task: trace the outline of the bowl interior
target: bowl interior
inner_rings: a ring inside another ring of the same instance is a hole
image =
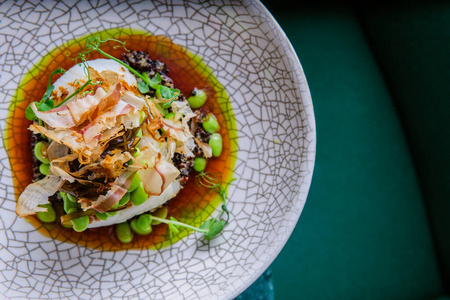
[[[207,243],[193,232],[170,246],[153,249],[131,249],[112,251],[49,238],[36,231],[33,226],[15,215],[15,192],[11,167],[4,141],[0,147],[1,166],[0,197],[0,292],[4,297],[102,298],[231,298],[236,296],[255,280],[274,259],[288,239],[301,213],[309,188],[314,164],[315,148],[315,126],[312,104],[306,81],[297,58],[287,39],[271,16],[259,2],[249,1],[216,4],[175,1],[171,4],[157,4],[149,1],[115,4],[104,1],[93,4],[87,1],[80,1],[70,9],[63,2],[17,5],[12,0],[0,5],[0,11],[6,12],[2,20],[8,25],[0,28],[0,38],[3,42],[0,67],[3,84],[0,88],[1,109],[0,126],[3,137],[10,118],[10,106],[24,77],[49,50],[59,48],[66,42],[103,30],[145,31],[157,36],[163,36],[201,58],[228,96],[230,102],[222,108],[224,117],[230,125],[230,155],[235,163],[229,175],[237,179],[230,186],[228,192],[228,205],[232,218],[222,235]]]

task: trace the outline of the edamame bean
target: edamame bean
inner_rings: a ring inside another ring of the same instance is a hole
[[[131,200],[133,204],[133,205],[137,206],[142,204],[147,200],[148,196],[145,192],[142,182],[140,182],[138,186],[131,194]]]
[[[175,117],[175,113],[171,112],[169,113],[163,118],[168,119],[174,119]]]
[[[205,169],[207,161],[206,160],[204,157],[195,157],[194,163],[193,166],[194,170],[198,172],[202,172]]]
[[[120,242],[121,241],[123,243],[130,243],[132,240],[134,236],[133,232],[131,230],[130,226],[128,222],[124,222],[116,225],[116,235]]]
[[[168,212],[167,207],[164,206],[160,208],[153,213],[154,216],[157,217],[164,219],[167,217]],[[153,219],[151,222],[151,225],[157,225],[161,223],[160,221],[157,221]]]
[[[36,144],[34,149],[34,153],[37,159],[43,163],[48,164],[50,163],[49,159],[47,157],[47,152],[46,154],[47,148],[47,143],[45,143],[41,141]]]
[[[122,198],[119,202],[119,207],[126,205],[129,202],[131,195],[128,191]]]
[[[129,192],[131,193],[132,192],[138,187],[141,182],[141,181],[140,177],[138,173],[136,173],[133,178],[132,183],[131,181],[130,187],[128,191]]]
[[[192,95],[188,98],[188,102],[191,107],[192,108],[197,109],[195,108],[199,108],[204,105],[207,99],[207,95],[205,91],[200,89],[200,90],[196,88],[191,92]]]
[[[71,210],[70,209],[74,208],[76,209],[78,208],[77,204],[69,200],[65,200],[64,203],[64,210],[66,213]]]
[[[152,219],[151,215],[149,214],[143,214],[136,220],[138,220],[138,224],[140,228],[143,228],[148,229],[149,225],[150,226]]]
[[[50,166],[49,164],[42,163],[39,167],[39,169],[40,173],[44,175],[48,175],[49,174],[49,170]]]
[[[130,222],[130,226],[132,230],[136,233],[140,235],[145,235],[151,233],[152,229],[151,224],[151,215],[147,214],[143,214],[137,219],[135,219]]]
[[[63,193],[65,192],[60,192],[60,194],[63,200],[63,207],[65,212],[68,213],[71,209],[75,209],[76,210],[78,206],[77,203],[70,200],[69,199],[69,194]],[[74,197],[71,195],[70,195],[70,196]]]
[[[215,133],[219,131],[220,127],[220,126],[216,118],[212,113],[208,113],[203,119],[203,124],[202,122],[203,127],[207,132],[211,133]]]
[[[75,219],[72,219],[71,222],[73,226],[73,229],[78,232],[82,232],[82,231],[86,230],[89,224],[89,216],[86,215]],[[75,208],[71,208],[68,213],[71,213],[76,211],[77,209]]]
[[[76,197],[71,194],[67,193],[67,196],[68,200],[72,201],[73,202],[77,202]]]
[[[84,216],[79,218],[71,220],[71,221],[73,225],[73,229],[78,232],[82,232],[82,231],[86,230],[89,224],[89,216]]]
[[[97,217],[98,218],[101,220],[105,221],[109,217],[108,213],[104,213],[96,212],[95,214]]]
[[[46,223],[50,223],[55,221],[56,219],[56,215],[55,211],[50,203],[48,204],[39,205],[39,207],[46,208],[47,208],[47,211],[45,212],[37,212],[36,214],[39,220]]]
[[[117,211],[112,211],[114,212],[107,212],[105,213],[109,216],[115,216],[117,213]],[[111,207],[110,209],[113,210],[119,207],[119,203],[120,201],[118,202]]]
[[[216,157],[220,156],[220,155],[222,151],[223,143],[221,135],[217,133],[213,133],[210,137],[209,141],[209,145],[211,146],[213,156]]]
[[[67,194],[63,192],[59,192],[60,195],[63,200],[63,209],[67,214],[71,207],[72,208],[77,208],[75,207],[69,206],[74,204],[73,203],[73,202],[69,200]],[[68,228],[72,228],[73,226],[71,222],[65,222],[61,224],[63,225],[61,226]],[[68,204],[66,204],[66,202],[70,202],[70,205]]]

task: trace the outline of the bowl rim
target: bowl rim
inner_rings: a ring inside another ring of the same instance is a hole
[[[305,177],[305,182],[307,182],[308,186],[307,192],[303,194],[304,196],[303,202],[298,215],[295,219],[295,226],[293,226],[288,230],[287,239],[279,244],[277,248],[256,272],[255,272],[237,289],[225,296],[234,299],[242,293],[254,283],[266,270],[273,262],[287,243],[295,228],[301,215],[309,193],[310,188],[315,165],[317,137],[316,132],[316,125],[313,105],[310,91],[304,71],[297,54],[295,50],[284,31],[271,13],[260,0],[252,0],[253,4],[267,15],[268,19],[272,22],[282,41],[286,43],[287,49],[289,53],[288,59],[299,67],[293,70],[299,79],[301,79],[305,83],[303,96],[305,96],[305,99],[302,98],[303,102],[306,102],[305,109],[311,113],[307,115],[308,122],[311,129],[310,133],[313,133],[313,138],[310,142],[310,147],[313,151],[308,151],[309,155],[305,159],[305,161],[310,161],[311,169],[309,173]]]

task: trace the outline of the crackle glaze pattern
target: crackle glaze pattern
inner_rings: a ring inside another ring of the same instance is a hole
[[[307,84],[296,56],[285,36],[262,5],[254,1],[219,2],[179,1],[137,1],[125,3],[117,1],[77,1],[71,7],[62,2],[8,1],[0,4],[0,126],[2,135],[6,125],[9,107],[24,74],[49,50],[59,46],[64,42],[90,33],[113,28],[134,28],[169,37],[175,43],[200,56],[229,94],[238,129],[238,150],[233,153],[236,157],[235,176],[238,180],[231,184],[228,195],[232,220],[220,237],[206,243],[194,233],[171,246],[156,250],[102,251],[46,238],[34,230],[32,226],[14,215],[15,197],[9,161],[3,143],[0,147],[0,298],[143,299],[225,299],[235,297],[253,282],[275,258],[289,237],[301,213],[309,189],[315,158],[315,127],[313,109]]]

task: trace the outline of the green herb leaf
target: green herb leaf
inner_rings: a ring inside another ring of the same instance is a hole
[[[55,87],[54,85],[50,85],[49,87],[44,94],[42,100],[41,98],[41,102],[47,101],[50,97]]]
[[[220,221],[215,222],[211,227],[207,233],[205,233],[205,239],[208,240],[212,239],[213,238],[222,232],[226,223],[224,220],[220,220]]]
[[[149,88],[151,81],[149,78],[147,73],[145,72],[141,73],[143,81],[139,82],[137,86],[138,86],[139,91],[143,94],[147,93],[149,92]]]
[[[40,111],[46,111],[50,110],[54,108],[54,101],[51,99],[46,98],[48,99],[44,100],[41,100],[41,102],[34,102],[36,106],[36,108]],[[34,112],[29,104],[25,112],[26,118],[30,120],[31,121],[38,119]]]
[[[147,72],[142,72],[142,77],[143,75],[144,81],[148,84],[150,84],[150,79]]]
[[[65,70],[63,68],[59,67],[52,71],[52,72],[50,75],[46,91],[43,96],[39,103],[42,103],[48,101],[51,96],[52,93],[55,88],[55,86],[51,84],[52,80],[54,75],[60,74],[64,74],[65,72]],[[54,104],[53,105],[54,107]]]
[[[207,220],[198,228],[203,229],[208,229],[209,231],[210,227],[217,221],[214,218],[212,218]]]
[[[154,89],[156,90],[157,89],[159,84],[162,80],[160,73],[156,73],[156,74],[153,78],[149,80],[149,86]]]
[[[170,100],[170,101],[162,105],[164,109],[165,108],[168,108],[171,104],[177,97],[180,93],[181,92],[177,89],[169,88],[165,86],[161,85],[158,85],[158,89],[160,93],[162,98]]]
[[[46,111],[50,110],[54,108],[54,101],[51,99],[49,99],[39,105],[39,110],[42,111]]]
[[[145,94],[149,92],[149,87],[147,83],[143,81],[139,81],[141,82],[138,82],[137,86],[140,93]]]
[[[175,99],[176,99],[179,94],[180,93],[175,93],[175,94],[170,101],[162,105],[164,107],[162,108],[166,108],[170,107],[170,106]]]
[[[35,101],[36,107],[39,111],[47,111],[54,108],[54,101],[50,98],[54,89],[55,89],[55,86],[51,84],[52,79],[54,75],[59,74],[64,74],[65,70],[61,68],[56,68],[58,69],[53,70],[50,76],[46,92],[44,94],[40,102],[36,102]],[[38,119],[37,117],[33,111],[30,105],[29,105],[26,110],[25,112],[26,118],[30,120],[31,121]]]
[[[170,88],[167,87],[162,85],[158,85],[158,87],[157,87],[160,91],[162,98],[167,99],[171,99],[174,95],[177,90]]]
[[[32,121],[37,120],[37,117],[31,107],[31,102],[27,107],[25,111],[25,115],[28,120]],[[33,102],[37,104],[39,103],[35,102]]]

